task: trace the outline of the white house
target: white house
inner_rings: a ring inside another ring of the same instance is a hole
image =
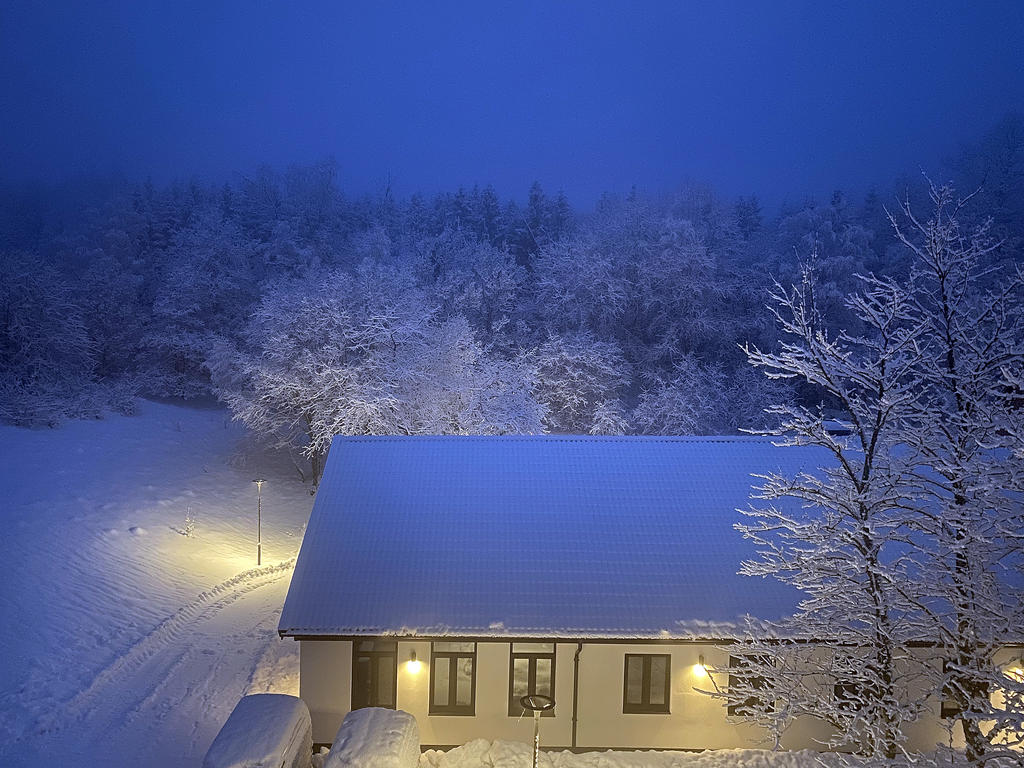
[[[542,726],[545,746],[581,749],[632,748],[705,749],[755,746],[764,734],[730,716],[720,702],[694,690],[710,686],[705,667],[728,668],[730,654],[715,647],[734,635],[742,615],[773,619],[793,610],[798,593],[780,583],[737,576],[738,564],[754,550],[733,528],[758,481],[751,473],[812,471],[828,459],[815,448],[780,448],[754,437],[628,438],[541,436],[537,437],[337,437],[333,443],[281,617],[280,634],[300,641],[300,694],[312,713],[314,742],[329,743],[349,709],[365,706],[397,707],[416,716],[424,746],[451,746],[476,738],[531,740],[532,724],[517,702],[526,692],[553,696],[557,705]],[[927,750],[946,735],[936,701],[935,717],[918,723],[910,745]],[[810,720],[789,730],[786,747],[814,748],[822,725]]]

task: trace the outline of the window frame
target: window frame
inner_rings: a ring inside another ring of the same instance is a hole
[[[953,719],[959,719],[964,711],[955,697],[954,693],[947,677],[949,672],[952,661],[948,659],[944,659],[942,665],[942,670],[944,681],[940,691],[940,719],[946,720]]]
[[[622,697],[623,705],[622,714],[671,714],[671,654],[650,654],[624,653],[623,692]],[[651,695],[653,683],[652,676],[652,663],[654,658],[665,658],[665,674],[663,690],[664,698],[664,704],[651,704]],[[630,658],[642,658],[641,677],[641,702],[637,704],[628,702],[629,677]]]
[[[536,694],[536,668],[538,659],[549,659],[551,666],[551,681],[549,694],[551,698],[555,700],[556,679],[555,675],[556,665],[557,643],[551,642],[552,650],[548,652],[515,652],[515,642],[509,644],[509,700],[508,717],[521,717],[525,710],[519,702],[519,697],[515,696],[515,661],[520,658],[529,660],[528,675],[528,694]],[[541,717],[555,717],[554,707],[541,713]]]
[[[770,663],[774,665],[774,660],[761,655],[740,654],[729,656],[728,691],[735,685],[734,680],[747,679],[752,688],[759,689],[767,688],[767,681],[764,675],[743,675],[740,671],[751,668],[747,664],[751,661],[759,664]],[[749,696],[744,702],[727,705],[727,716],[734,717],[748,717],[758,708],[768,709],[769,703],[766,698],[754,696]],[[775,711],[775,701],[770,702],[771,711]],[[736,674],[731,670],[737,670]]]
[[[475,716],[478,644],[473,641],[473,651],[439,651],[434,648],[438,644],[431,641],[428,687],[429,704],[428,709],[428,715],[453,716]],[[457,701],[458,672],[457,667],[459,660],[468,658],[472,660],[470,688],[470,703],[466,705],[459,705],[451,702]],[[435,662],[446,659],[448,666],[448,704],[440,705],[435,703],[434,678],[435,672]],[[447,643],[466,642],[457,640],[441,641]]]
[[[356,640],[352,642],[351,706],[352,710],[370,707],[397,709],[397,698],[398,642],[374,640]],[[392,684],[391,689],[392,695],[390,704],[382,704],[375,700],[359,705],[356,699],[357,694],[356,679],[357,659],[361,657],[369,658],[370,684],[370,696],[375,699],[379,691],[379,672],[378,659],[391,657],[391,664],[390,668]],[[371,650],[360,650],[359,645],[365,642],[372,642],[375,646],[379,644],[391,644],[390,648],[382,650],[375,648]]]

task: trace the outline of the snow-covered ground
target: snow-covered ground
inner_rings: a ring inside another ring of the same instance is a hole
[[[37,431],[0,425],[0,765],[7,767],[50,764],[80,766],[195,766],[240,697],[249,692],[297,693],[297,643],[276,638],[277,621],[312,500],[290,461],[247,448],[244,431],[220,407],[200,408],[141,401],[137,415],[67,423],[58,429]],[[263,566],[256,568],[256,476],[263,478]],[[192,538],[183,534],[188,513],[195,520]]]
[[[802,751],[780,752],[752,749],[716,750],[699,753],[671,751],[612,751],[575,754],[569,751],[541,752],[539,768],[827,768],[840,765],[839,756]],[[419,768],[530,768],[532,764],[532,744],[503,741],[475,740],[447,752],[432,750],[425,751],[420,757]]]

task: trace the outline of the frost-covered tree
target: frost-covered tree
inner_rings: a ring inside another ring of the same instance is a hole
[[[597,434],[607,428],[614,434],[620,434],[624,429],[621,399],[629,380],[629,368],[615,343],[599,341],[588,333],[562,336],[554,335],[527,355],[535,370],[534,394],[546,409],[545,424],[548,431],[559,433]]]
[[[446,230],[436,236],[424,238],[410,245],[420,284],[427,286],[444,316],[459,314],[465,317],[484,338],[490,340],[494,334],[514,317],[522,313],[523,289],[527,274],[507,250],[473,239],[458,231]]]
[[[167,258],[168,262],[159,279],[152,305],[152,322],[143,339],[143,386],[148,393],[189,398],[210,393],[209,375],[204,360],[210,349],[219,339],[236,337],[256,296],[256,279],[253,267],[255,244],[245,238],[237,227],[214,217],[203,217],[178,234]]]
[[[531,371],[526,365],[498,357],[479,344],[465,318],[439,319],[409,270],[367,259],[354,274],[339,269],[275,287],[265,295],[246,330],[241,348],[223,345],[207,360],[219,395],[243,423],[280,445],[299,449],[312,461],[314,481],[318,480],[331,438],[337,434],[486,434],[541,431],[543,410],[531,396]]]
[[[748,637],[743,652],[747,668],[718,694],[737,712],[755,700],[764,703],[759,716],[778,732],[799,715],[824,719],[835,731],[827,744],[886,759],[899,755],[906,737],[905,726],[923,712],[925,701],[906,697],[907,680],[919,666],[906,641],[914,639],[916,606],[906,592],[913,583],[906,558],[908,488],[905,482],[905,459],[898,447],[898,427],[915,399],[919,328],[906,294],[897,286],[871,280],[847,304],[865,330],[861,334],[828,333],[815,303],[813,274],[805,272],[803,282],[787,291],[777,284],[771,298],[783,338],[775,352],[747,347],[749,361],[771,378],[800,381],[817,391],[819,405],[775,405],[769,409],[780,421],[770,432],[783,445],[816,446],[822,454],[821,468],[794,477],[768,472],[753,504],[738,529],[758,546],[758,557],[743,563],[740,572],[750,576],[776,578],[804,592],[795,615]],[[810,653],[807,643],[777,643],[765,635],[817,641],[817,649]],[[829,416],[836,414],[849,426],[845,437],[830,429]]]
[[[932,218],[921,222],[905,199],[901,217],[890,216],[898,239],[914,256],[911,293],[916,318],[922,329],[922,353],[916,371],[918,392],[901,437],[921,462],[916,493],[922,502],[916,524],[923,535],[916,537],[927,636],[938,642],[936,694],[952,708],[963,728],[968,762],[978,765],[1005,753],[1008,745],[1021,744],[1021,710],[992,703],[995,690],[1013,688],[1019,708],[1021,682],[1006,678],[994,661],[1002,645],[1019,639],[1024,631],[1024,596],[1020,589],[1024,549],[1024,474],[1009,425],[1015,405],[1003,387],[1003,370],[1019,370],[1024,362],[1024,280],[1019,273],[989,289],[986,262],[999,245],[988,237],[988,224],[964,232],[958,220],[967,200],[956,200],[950,186],[930,186]]]
[[[735,204],[735,211],[738,229],[744,238],[748,240],[762,227],[762,214],[759,202],[755,194],[747,198],[740,195]]]
[[[695,435],[722,435],[764,427],[768,421],[765,410],[769,403],[789,402],[794,397],[791,388],[785,384],[771,380],[749,367],[730,373],[720,364],[703,364],[692,356],[684,356],[677,362],[670,378],[657,380],[652,386],[642,392],[632,417],[636,430],[642,434]]]
[[[587,331],[601,335],[615,334],[626,305],[628,288],[618,271],[611,256],[576,237],[548,244],[538,253],[532,275],[538,310],[544,328],[555,333]]]
[[[780,578],[809,594],[791,620],[752,627],[741,650],[745,668],[719,696],[778,735],[799,715],[825,718],[837,730],[832,746],[853,746],[887,759],[900,752],[904,723],[940,706],[963,728],[968,762],[981,766],[1020,747],[1024,684],[997,664],[1001,650],[1024,633],[1024,599],[1020,590],[1024,561],[1024,515],[1016,374],[1024,368],[1023,278],[1019,273],[1000,283],[985,263],[996,248],[986,226],[962,231],[958,217],[966,201],[955,201],[952,188],[931,186],[932,218],[922,223],[905,199],[901,218],[890,216],[897,238],[913,257],[906,283],[868,276],[848,304],[863,332],[831,338],[813,311],[813,282],[776,296],[782,328],[791,338],[774,354],[749,349],[750,361],[772,376],[792,376],[814,386],[851,434],[846,437],[829,434],[824,410],[774,408],[783,420],[778,434],[788,443],[818,445],[832,456],[817,474],[793,479],[769,475],[761,497],[775,501],[794,496],[810,509],[799,514],[779,507],[751,509],[754,522],[739,527],[761,547],[759,560],[743,564],[743,573]],[[836,681],[832,706],[821,695],[821,679]]]
[[[431,324],[418,358],[411,360],[410,374],[402,395],[409,413],[408,432],[420,434],[453,434],[480,435],[539,433],[543,431],[544,408],[532,395],[532,384],[536,375],[525,360],[510,358],[483,346],[470,324],[464,317],[457,315],[442,322]]]
[[[101,381],[96,375],[96,347],[89,335],[83,311],[72,289],[55,268],[39,258],[28,254],[0,253],[0,420],[27,426],[54,425],[66,418],[97,416],[110,406],[126,411],[131,409],[131,392]]]
[[[783,262],[781,276],[798,280],[803,260],[811,259],[816,276],[815,302],[830,328],[854,330],[858,319],[846,306],[846,297],[860,288],[857,277],[874,269],[871,233],[857,222],[842,193],[836,192],[827,206],[810,202],[782,218],[778,225],[775,247],[781,249],[784,254],[798,254],[802,262]]]

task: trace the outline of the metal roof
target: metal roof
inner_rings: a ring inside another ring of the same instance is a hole
[[[755,550],[734,528],[758,481],[753,473],[813,471],[828,460],[820,449],[774,446],[769,439],[753,437],[604,437],[569,436],[425,437],[338,437],[334,438],[283,610],[279,631],[290,636],[380,636],[650,639],[724,637],[746,613],[769,620],[793,611],[800,593],[777,582],[740,576],[735,571]]]

